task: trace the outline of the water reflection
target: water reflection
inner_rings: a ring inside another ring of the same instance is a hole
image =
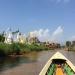
[[[10,57],[4,58],[0,58],[0,71],[3,71],[8,69],[11,68],[15,67],[23,63],[30,63],[35,62],[37,61],[33,59],[35,58],[30,59],[32,58],[21,56],[23,57],[17,56],[19,57]]]

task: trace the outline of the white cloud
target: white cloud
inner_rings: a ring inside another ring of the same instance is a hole
[[[30,37],[39,37],[37,38],[41,41],[48,41],[53,42],[57,41],[57,43],[60,39],[62,34],[63,34],[63,30],[61,26],[57,27],[57,29],[55,31],[54,30],[51,36],[50,31],[49,29],[41,29],[30,32]]]
[[[60,39],[63,33],[63,28],[60,26],[58,27],[57,28],[52,34],[52,37],[51,35],[50,41],[54,41],[58,42]]]
[[[30,32],[30,37],[39,37],[37,38],[41,41],[46,41],[49,37],[49,29],[44,29],[46,30],[42,29],[38,29],[40,30],[37,30]]]
[[[63,30],[61,26],[60,26],[53,32],[52,36],[56,36],[59,35],[63,33]]]

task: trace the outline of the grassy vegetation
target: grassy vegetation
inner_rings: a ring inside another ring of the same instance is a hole
[[[47,50],[49,49],[44,46],[45,45],[32,44],[28,45],[30,44],[26,44],[14,43],[10,44],[0,43],[0,56],[4,56],[13,55],[18,55],[23,54],[27,52],[34,51],[38,51]]]

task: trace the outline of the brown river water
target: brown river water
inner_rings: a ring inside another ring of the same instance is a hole
[[[46,63],[55,52],[57,52],[57,50],[53,50],[55,51],[52,50],[51,51],[47,51],[37,52],[38,53],[35,52],[27,54],[26,55],[22,57],[18,57],[14,58],[15,57],[11,58],[6,58],[0,59],[0,75],[39,75],[39,73],[42,69]],[[64,55],[75,65],[75,52],[69,51],[58,50],[60,52]]]

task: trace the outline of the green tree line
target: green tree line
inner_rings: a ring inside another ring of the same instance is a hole
[[[48,50],[48,48],[43,45],[33,44],[29,44],[31,45],[27,44],[15,43],[10,44],[6,44],[1,42],[0,45],[0,56],[4,56],[13,55],[18,55],[23,54],[27,52],[33,51],[37,51]]]

